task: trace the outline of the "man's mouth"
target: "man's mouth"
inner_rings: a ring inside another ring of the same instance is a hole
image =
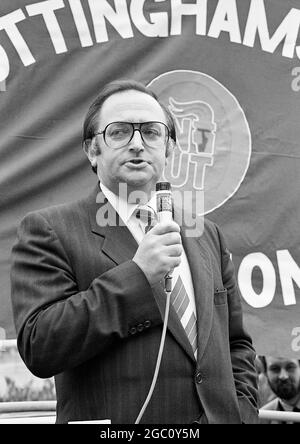
[[[141,159],[135,159],[128,161],[135,164],[139,164],[143,162],[143,160]]]
[[[142,168],[148,165],[149,162],[141,158],[132,158],[134,159],[130,159],[124,163],[130,167],[137,167]]]

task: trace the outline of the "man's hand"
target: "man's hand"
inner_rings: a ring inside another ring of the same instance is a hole
[[[147,234],[146,234],[139,246],[133,260],[143,271],[151,285],[158,283],[168,272],[180,264],[181,260],[180,257],[183,250],[181,242],[180,227],[173,221],[156,224]]]

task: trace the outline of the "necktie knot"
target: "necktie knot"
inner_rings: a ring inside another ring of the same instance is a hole
[[[157,221],[157,217],[155,212],[153,208],[147,205],[139,205],[136,210],[136,218],[140,220],[145,233],[146,233],[151,230],[156,223]]]

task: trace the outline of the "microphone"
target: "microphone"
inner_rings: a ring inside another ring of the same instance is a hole
[[[173,220],[173,202],[171,188],[171,184],[168,182],[158,182],[156,185],[156,196],[157,210],[158,222],[167,222]],[[166,274],[165,279],[165,292],[172,292],[172,270]]]

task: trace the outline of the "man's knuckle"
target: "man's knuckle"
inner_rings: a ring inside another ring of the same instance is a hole
[[[181,237],[179,233],[176,233],[176,239],[177,243],[180,243],[181,245]]]

